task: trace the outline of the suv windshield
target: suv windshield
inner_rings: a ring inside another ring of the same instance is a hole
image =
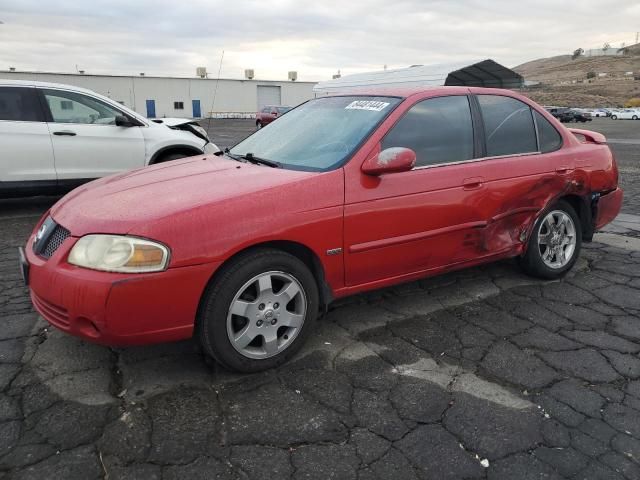
[[[320,98],[306,102],[241,142],[230,150],[231,155],[245,156],[250,153],[255,157],[277,162],[284,168],[301,170],[322,171],[329,170],[338,166],[346,160],[390,112],[400,103],[401,99],[396,97],[352,96]]]

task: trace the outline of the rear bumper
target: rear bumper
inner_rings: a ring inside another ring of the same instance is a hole
[[[595,229],[597,230],[603,227],[615,219],[620,212],[623,200],[623,192],[619,187],[618,189],[601,196],[598,201],[595,223]]]
[[[179,340],[191,337],[201,296],[217,264],[206,264],[172,269],[162,272],[147,274],[121,274],[89,270],[71,265],[66,262],[66,255],[77,239],[69,236],[50,259],[46,260],[33,253],[30,239],[25,250],[31,299],[36,310],[51,324],[59,329],[92,342],[107,345],[139,345]]]

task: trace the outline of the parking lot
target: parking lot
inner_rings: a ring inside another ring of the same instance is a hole
[[[35,222],[55,198],[0,200],[0,478],[135,479],[409,479],[640,479],[640,122],[597,119],[581,128],[598,130],[608,136],[618,160],[625,202],[621,216],[584,249],[575,269],[561,282],[543,282],[523,275],[511,260],[352,297],[334,304],[296,359],[276,370],[254,375],[235,375],[207,362],[193,341],[117,350],[93,345],[57,332],[35,314],[18,272],[16,246],[23,245]],[[256,128],[251,120],[202,121],[219,147],[231,146]]]

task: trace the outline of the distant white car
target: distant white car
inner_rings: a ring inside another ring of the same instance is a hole
[[[640,109],[623,109],[625,110],[620,110],[612,112],[611,119],[615,120],[620,119],[627,119],[636,120],[640,119]]]
[[[214,153],[220,150],[207,138],[207,132],[191,119],[164,119],[150,120],[114,101],[89,90],[66,85],[39,82],[0,80],[0,197],[51,194],[63,192],[96,178],[147,165],[205,153]]]
[[[597,109],[591,109],[590,112],[592,117],[607,117],[607,113],[605,110]]]

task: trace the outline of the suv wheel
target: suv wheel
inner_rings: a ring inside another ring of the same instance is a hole
[[[163,155],[158,159],[154,162],[154,164],[163,163],[169,161],[185,158],[189,155],[188,154],[176,152],[172,153],[170,153]]]
[[[613,120],[617,120],[617,116],[615,115],[611,115],[611,119]]]
[[[561,200],[554,205],[537,220],[529,240],[526,253],[520,258],[520,263],[524,271],[530,275],[546,279],[556,279],[561,277],[573,267],[580,253],[582,238],[581,226],[580,221],[572,206],[566,202]]]
[[[315,279],[308,267],[299,259],[285,252],[273,249],[261,249],[245,254],[223,269],[204,294],[197,320],[197,334],[205,351],[228,369],[244,372],[255,372],[275,367],[285,362],[299,350],[309,333],[319,311],[319,294]]]

